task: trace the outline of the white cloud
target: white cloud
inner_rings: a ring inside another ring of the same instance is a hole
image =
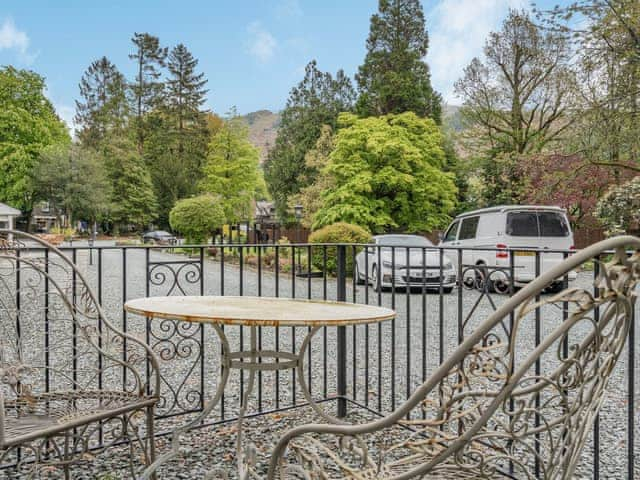
[[[54,107],[58,115],[66,124],[69,129],[72,135],[75,133],[76,127],[74,120],[75,113],[75,109],[69,105],[63,104],[55,104]]]
[[[301,17],[303,13],[302,9],[298,0],[280,0],[276,7],[276,15],[278,18],[283,20],[292,18]]]
[[[273,58],[277,47],[277,42],[271,33],[264,29],[259,21],[254,21],[247,27],[248,39],[247,43],[248,49],[248,53],[257,59],[260,63],[266,63]]]
[[[431,69],[432,79],[435,88],[441,92],[446,102],[452,104],[460,103],[460,99],[455,96],[453,86],[455,81],[462,76],[463,70],[475,56],[481,56],[485,41],[489,33],[498,29],[509,8],[526,8],[526,0],[440,0],[431,11],[427,13],[427,25],[430,35],[430,48],[427,59]]]
[[[5,19],[0,27],[0,50],[14,50],[17,54],[20,61],[29,65],[35,60],[37,54],[29,53],[29,49],[30,41],[28,36],[25,32],[18,29],[11,18]]]

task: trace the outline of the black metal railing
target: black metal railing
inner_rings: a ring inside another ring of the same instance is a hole
[[[302,244],[276,245],[224,244],[171,247],[161,246],[82,246],[76,242],[73,247],[62,247],[88,276],[108,316],[126,331],[142,334],[158,354],[164,367],[162,399],[158,409],[158,421],[175,421],[175,417],[201,411],[208,392],[213,392],[220,367],[220,348],[212,332],[198,325],[168,320],[154,321],[127,314],[122,307],[127,300],[138,297],[164,295],[246,295],[335,300],[388,306],[398,312],[396,320],[382,324],[326,328],[312,341],[307,360],[307,383],[315,399],[336,403],[337,415],[344,416],[350,408],[360,407],[378,414],[388,413],[402,403],[456,347],[470,330],[494,311],[516,288],[544,272],[550,263],[570,256],[571,251],[482,249],[336,244]],[[593,478],[607,477],[615,470],[632,480],[638,471],[635,438],[636,421],[635,330],[632,324],[625,356],[619,363],[609,401],[594,426],[589,467]],[[255,397],[250,407],[255,415],[304,405],[304,398],[294,389],[296,372],[259,372]],[[277,351],[294,351],[302,341],[301,327],[283,327],[274,329],[260,328],[259,348],[270,346]],[[229,380],[239,388],[225,395],[211,423],[233,420],[243,392],[243,373]],[[550,285],[551,289],[565,287],[572,281],[586,287],[598,273],[598,259],[594,259],[593,271],[580,271],[575,279],[566,276],[560,285]],[[535,310],[535,327],[527,341],[537,345],[542,339],[548,312]],[[243,327],[225,327],[234,348],[243,344],[248,337]],[[542,370],[539,359],[534,366],[537,374]]]

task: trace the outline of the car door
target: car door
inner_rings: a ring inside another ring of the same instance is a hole
[[[477,246],[477,240],[476,240],[480,216],[472,216],[461,219],[458,235],[458,239],[457,246],[462,248],[462,261],[464,265],[474,265],[476,262],[475,251],[469,249]],[[454,254],[459,258],[458,252],[451,252]]]
[[[449,227],[443,237],[440,243],[440,246],[445,247],[454,247],[458,245],[458,232],[460,224],[460,220],[455,220]],[[457,269],[457,252],[453,249],[449,250],[445,250],[444,254],[448,256],[452,261]]]

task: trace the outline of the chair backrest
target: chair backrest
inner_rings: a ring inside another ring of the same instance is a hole
[[[4,400],[40,394],[49,391],[60,391],[108,389],[146,394],[148,379],[140,375],[149,357],[145,348],[137,338],[123,334],[107,320],[85,276],[65,253],[35,236],[18,231],[0,230],[0,384]]]
[[[394,415],[398,420],[407,415],[414,416],[409,422],[421,435],[402,447],[411,449],[413,455],[422,450],[425,460],[401,478],[412,478],[428,471],[435,472],[446,463],[454,462],[459,470],[482,471],[488,478],[495,470],[512,471],[515,478],[539,478],[550,479],[571,478],[602,402],[613,369],[623,349],[632,320],[640,274],[640,239],[632,237],[617,237],[599,243],[577,253],[537,279],[505,302],[490,318],[478,325],[461,345]],[[586,288],[572,287],[556,295],[541,295],[545,287],[588,261],[594,261],[599,271],[594,285]],[[536,327],[540,335],[540,342],[534,340]],[[414,415],[417,406],[424,417]]]

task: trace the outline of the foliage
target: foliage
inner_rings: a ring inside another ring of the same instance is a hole
[[[135,79],[130,85],[132,109],[134,113],[134,128],[138,150],[142,153],[148,127],[145,121],[145,115],[160,105],[164,86],[161,80],[161,68],[165,67],[168,49],[161,47],[158,38],[147,33],[135,33],[131,40],[135,48],[135,52],[129,55],[130,59],[135,60],[137,70]]]
[[[270,151],[264,166],[266,182],[280,216],[285,218],[287,211],[287,204],[290,196],[299,192],[301,188],[310,185],[315,179],[313,173],[305,166],[305,155],[317,142],[323,125],[328,125],[335,129],[338,113],[351,110],[355,99],[355,92],[348,77],[340,69],[334,78],[331,74],[318,70],[316,62],[312,61],[306,66],[304,79],[291,90],[286,106],[282,113],[275,145]]]
[[[366,244],[371,242],[371,234],[365,229],[359,226],[343,222],[339,222],[334,224],[326,226],[312,233],[309,237],[309,243],[317,244],[338,243],[345,243],[349,244],[354,243]],[[316,268],[322,270],[324,267],[328,273],[336,275],[337,270],[337,254],[336,247],[327,247],[327,262],[325,267],[324,260],[325,256],[323,247],[314,247],[312,253],[312,265]],[[353,270],[353,260],[352,249],[348,248],[346,254],[346,271],[350,274]]]
[[[425,25],[424,12],[419,0],[379,0],[379,12],[371,17],[370,33],[367,42],[367,55],[356,76],[360,94],[356,109],[362,116],[394,114],[411,111],[420,116],[428,116],[440,124],[441,116],[441,97],[431,86],[429,68],[424,59],[427,54],[429,40]]]
[[[169,217],[171,228],[185,236],[188,243],[197,244],[205,242],[208,236],[221,227],[225,222],[224,210],[218,198],[210,194],[205,194],[200,196],[179,200],[170,213]]]
[[[616,179],[609,169],[592,164],[577,155],[543,154],[530,156],[520,160],[518,167],[524,181],[524,186],[521,197],[524,203],[533,204],[557,205],[566,209],[573,225],[574,230],[581,227],[595,227],[594,212],[597,200],[605,193],[609,186],[616,183]]]
[[[157,201],[153,191],[150,175],[142,158],[137,152],[134,145],[128,139],[106,139],[100,152],[107,171],[107,176],[112,188],[111,195],[109,218],[117,227],[131,225],[144,230],[157,216]]]
[[[84,74],[80,82],[80,94],[84,101],[76,101],[76,111],[75,122],[79,128],[77,135],[83,145],[95,148],[108,136],[117,136],[122,135],[128,118],[129,112],[126,96],[127,84],[125,78],[111,61],[104,56],[92,63]]]
[[[316,180],[309,185],[301,188],[300,192],[291,196],[289,200],[289,210],[292,211],[296,205],[301,205],[303,216],[300,223],[307,228],[311,228],[314,217],[321,206],[323,192],[333,188],[334,185],[332,177],[328,175],[323,171],[329,160],[329,156],[334,147],[334,140],[332,130],[330,126],[326,125],[322,127],[320,136],[317,141],[315,147],[308,151],[305,156],[305,165],[308,171],[312,172]]]
[[[433,119],[422,119],[411,112],[401,114],[360,119],[351,114],[343,114],[340,118],[341,126],[335,138],[335,146],[325,171],[335,181],[335,187],[322,193],[322,205],[314,219],[314,229],[342,221],[362,226],[376,233],[392,228],[411,232],[428,231],[445,226],[450,219],[449,214],[455,207],[456,197],[456,188],[450,173],[443,172],[445,157],[442,134]]]
[[[463,77],[456,82],[455,91],[463,100],[462,116],[464,124],[469,128],[466,149],[476,155],[483,181],[487,184],[485,192],[488,203],[515,203],[519,201],[518,192],[522,185],[517,166],[520,155],[538,152],[558,141],[569,125],[564,119],[574,89],[574,81],[569,65],[569,47],[563,37],[553,32],[545,32],[535,25],[527,13],[511,10],[500,31],[491,33],[484,47],[484,60],[474,58],[464,71]]]
[[[63,213],[72,224],[74,220],[82,219],[95,221],[105,216],[108,212],[111,193],[103,163],[95,151],[75,145],[53,145],[43,151],[34,173],[34,184],[38,200],[49,202],[56,212]]]
[[[165,84],[164,101],[162,107],[146,117],[149,130],[145,144],[144,156],[152,177],[155,192],[159,202],[159,220],[162,225],[167,225],[169,212],[178,199],[188,197],[197,193],[199,183],[202,177],[202,168],[206,157],[209,132],[205,114],[200,109],[205,101],[206,92],[204,75],[195,72],[198,62],[183,44],[178,44],[169,55],[167,65],[169,76]]]
[[[265,194],[266,190],[262,173],[258,166],[259,156],[258,149],[251,144],[248,138],[248,129],[242,118],[232,112],[232,116],[228,118],[221,128],[213,137],[209,146],[209,152],[204,170],[204,179],[202,183],[202,189],[218,197],[225,213],[226,220],[231,223],[252,217],[251,209],[252,203],[257,193]]]
[[[510,10],[508,17],[504,22],[500,31],[491,33],[484,48],[484,62],[476,58],[466,67],[462,78],[456,82],[456,91],[464,100],[462,114],[468,124],[479,127],[489,147],[493,150],[520,154],[539,150],[548,143],[558,138],[566,126],[558,127],[558,120],[565,114],[571,83],[571,76],[568,68],[569,52],[567,44],[561,36],[543,32],[531,19],[527,13]]]
[[[550,30],[561,32],[573,45],[577,55],[578,80],[579,93],[570,121],[572,132],[571,141],[564,146],[566,151],[577,152],[592,163],[610,168],[616,171],[626,170],[637,174],[640,170],[640,145],[637,140],[640,136],[639,107],[638,98],[640,79],[640,2],[633,0],[577,0],[563,7],[556,6],[552,11],[539,11],[539,17]]]
[[[33,180],[34,172],[39,160],[40,153],[49,145],[68,144],[70,140],[65,124],[58,118],[52,104],[44,95],[45,83],[41,76],[33,72],[21,70],[8,66],[0,69],[0,139],[0,201],[8,203],[30,216],[38,192]]]
[[[166,107],[176,121],[179,130],[188,129],[189,123],[199,123],[203,121],[200,108],[205,103],[207,90],[203,87],[208,83],[203,74],[195,72],[198,62],[183,44],[178,44],[169,54],[167,65],[169,73],[169,77],[166,82],[166,90],[167,100]]]
[[[608,235],[615,235],[625,233],[631,233],[636,234],[640,233],[640,176],[637,176],[623,185],[612,187],[602,199],[598,203],[596,209],[596,216],[605,227]]]

